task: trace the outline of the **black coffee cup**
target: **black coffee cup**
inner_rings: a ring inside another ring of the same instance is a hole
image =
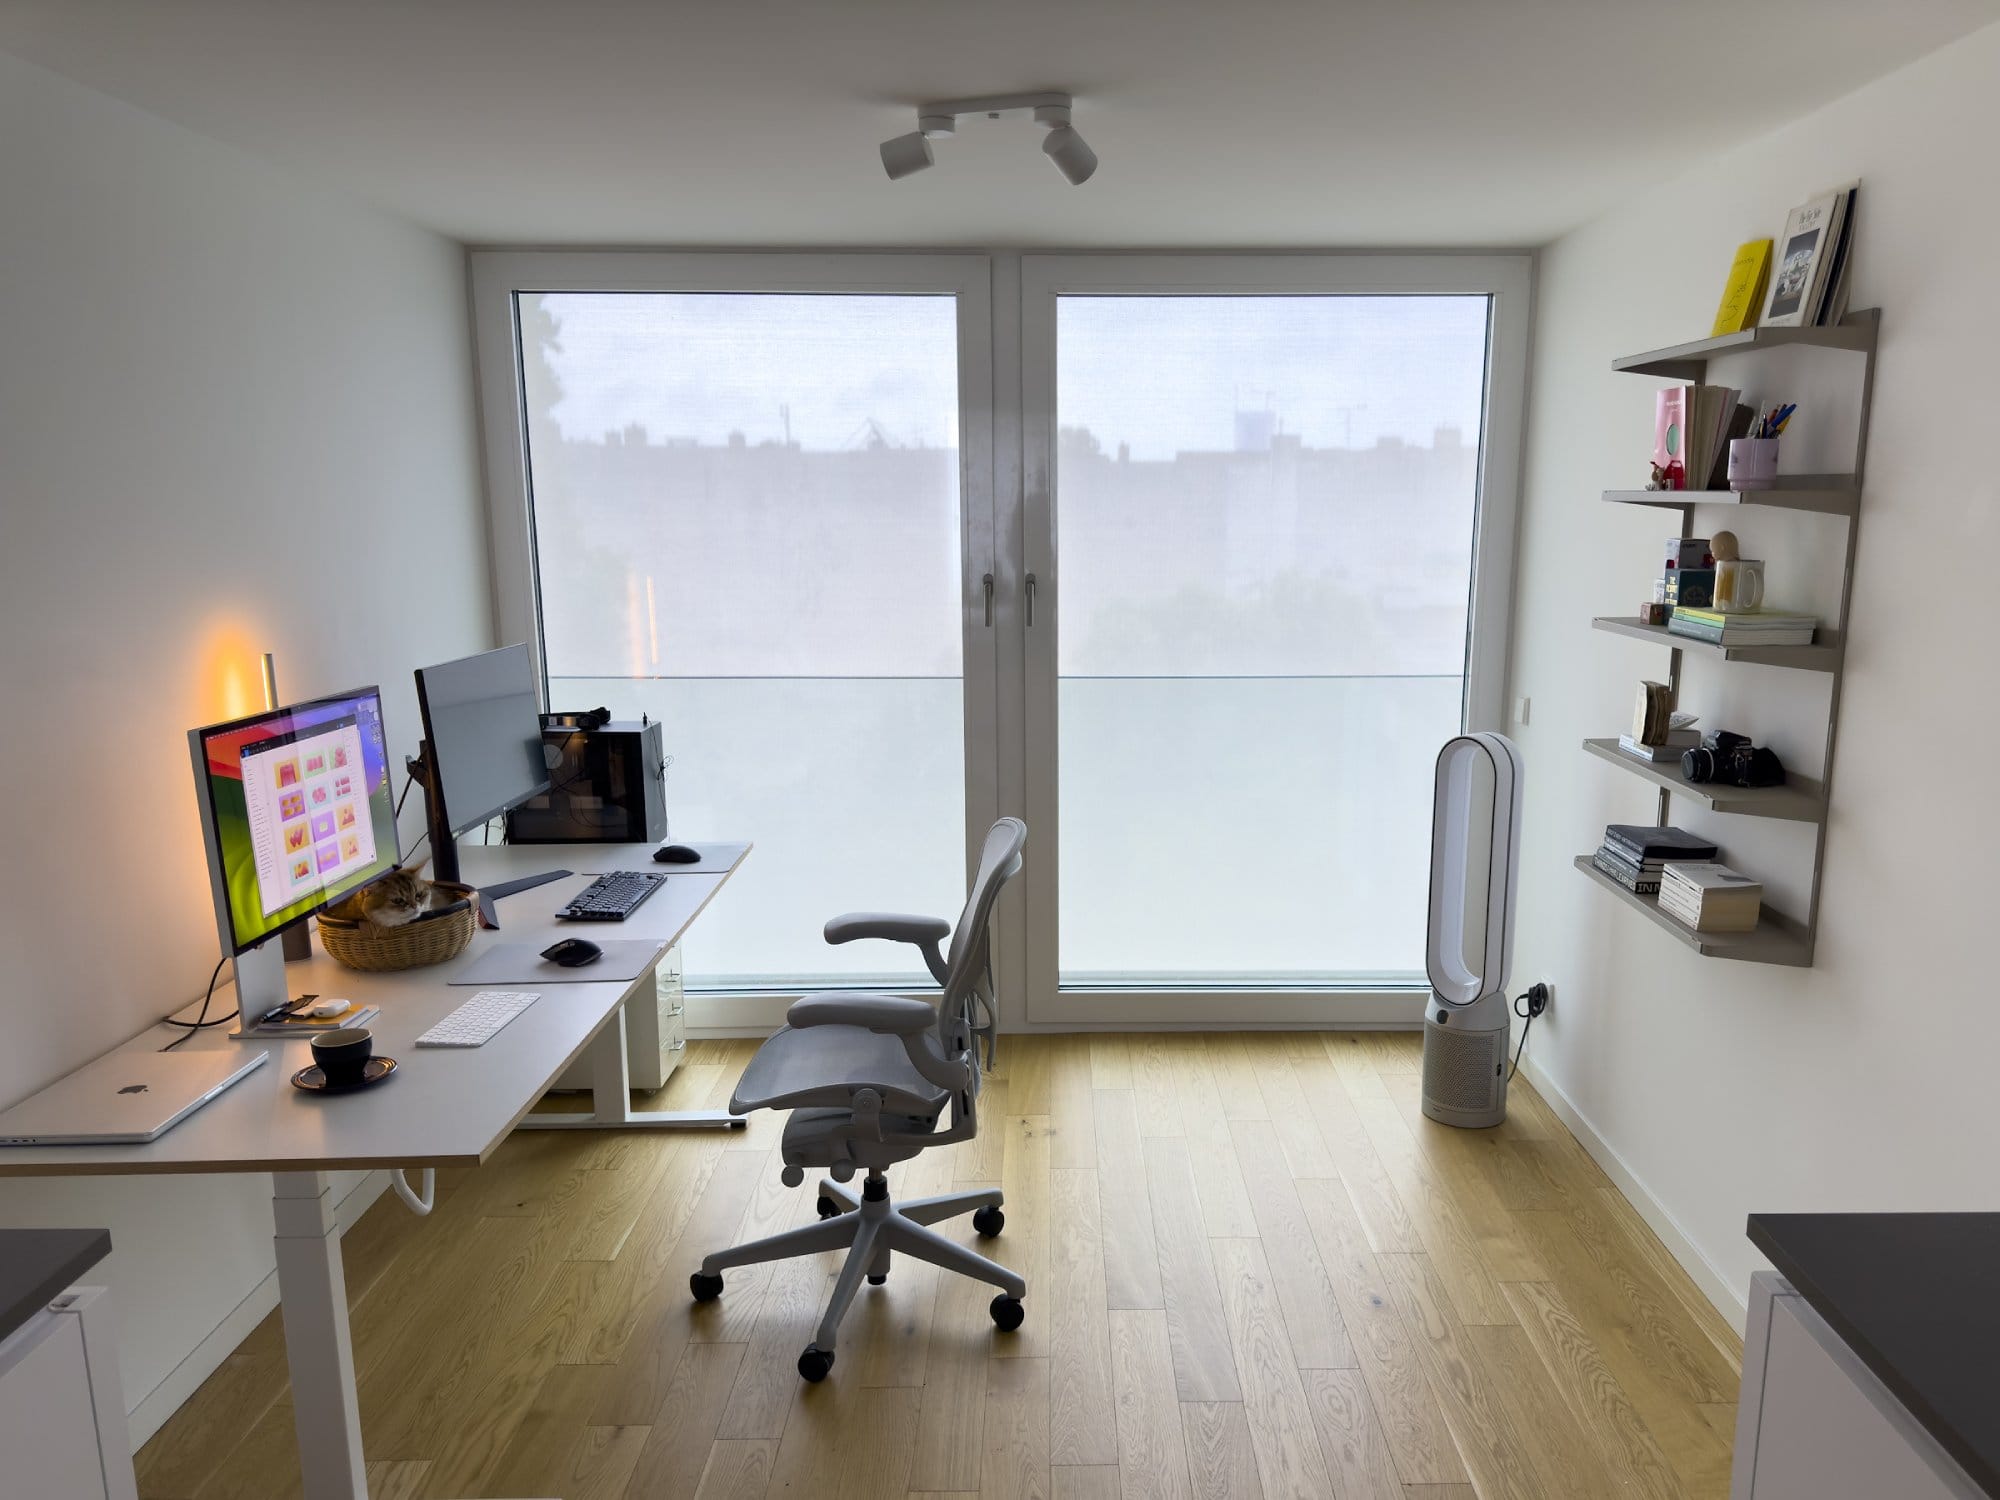
[[[360,1081],[372,1053],[372,1034],[367,1028],[358,1027],[333,1030],[312,1038],[310,1044],[314,1059],[329,1084],[344,1085]]]

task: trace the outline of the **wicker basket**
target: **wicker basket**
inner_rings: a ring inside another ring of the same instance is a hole
[[[475,905],[469,900],[463,909],[449,914],[421,919],[401,926],[382,927],[361,919],[320,914],[317,920],[322,943],[328,954],[346,967],[364,971],[394,971],[437,964],[454,958],[468,948],[476,928]],[[446,902],[474,896],[473,887],[436,881],[433,887]]]

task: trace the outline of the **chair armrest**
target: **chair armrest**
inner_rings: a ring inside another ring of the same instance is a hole
[[[824,927],[825,941],[836,945],[863,938],[879,938],[907,943],[919,948],[928,969],[939,986],[947,983],[949,971],[939,944],[952,932],[950,923],[942,919],[911,915],[883,913],[849,913],[829,920]]]
[[[951,932],[950,922],[937,918],[901,914],[857,912],[838,916],[825,923],[824,934],[826,942],[837,945],[863,938],[879,938],[915,944],[939,942]]]
[[[933,1006],[924,1001],[900,996],[823,994],[804,997],[793,1003],[788,1012],[787,1023],[796,1030],[823,1025],[854,1025],[879,1034],[908,1037],[928,1030],[936,1024],[937,1014]]]

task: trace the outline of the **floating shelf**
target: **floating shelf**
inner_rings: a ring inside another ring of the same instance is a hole
[[[1595,617],[1591,625],[1596,629],[1653,642],[1670,648],[1718,656],[1725,660],[1814,671],[1831,672],[1837,670],[1841,656],[1840,632],[1821,627],[1818,642],[1804,646],[1723,646],[1671,632],[1667,627],[1646,624],[1637,617]]]
[[[1700,381],[1709,359],[1756,350],[1792,345],[1867,353],[1875,349],[1879,318],[1879,308],[1850,312],[1840,324],[1827,326],[1758,328],[1631,355],[1613,361],[1613,371]]]
[[[1791,775],[1786,783],[1771,787],[1747,788],[1724,784],[1690,782],[1681,774],[1678,763],[1655,764],[1623,752],[1615,739],[1588,739],[1583,742],[1585,750],[1675,794],[1719,812],[1820,824],[1824,819],[1825,801],[1818,781]]]
[[[1804,927],[1766,906],[1755,930],[1749,933],[1715,933],[1694,931],[1661,908],[1656,897],[1637,894],[1625,889],[1595,867],[1589,854],[1574,858],[1574,866],[1619,901],[1703,956],[1795,967],[1811,967],[1813,942]]]
[[[1776,488],[1750,491],[1710,490],[1654,491],[1640,489],[1604,490],[1604,502],[1662,508],[1681,508],[1693,505],[1710,505],[1730,507],[1768,507],[1847,516],[1856,514],[1860,494],[1855,475],[1845,474],[1780,476]]]

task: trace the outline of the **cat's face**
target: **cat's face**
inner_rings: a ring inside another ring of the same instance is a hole
[[[427,910],[431,892],[430,884],[420,876],[421,865],[400,868],[366,891],[368,918],[380,926],[391,927],[406,924]]]

